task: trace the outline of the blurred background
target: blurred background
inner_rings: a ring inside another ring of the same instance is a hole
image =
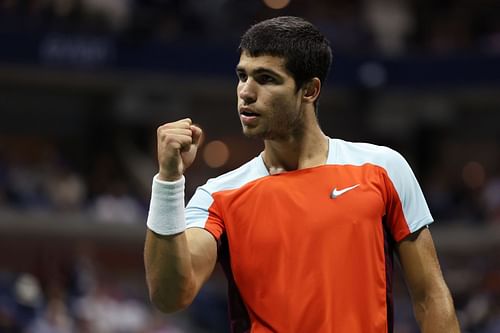
[[[403,153],[416,173],[437,223],[431,227],[445,276],[454,297],[463,333],[500,333],[500,69],[500,2],[496,0],[316,0],[0,0],[0,332],[57,333],[61,332],[124,333],[132,332],[209,333],[228,332],[224,277],[218,269],[190,309],[171,316],[156,312],[148,302],[142,259],[142,251],[151,180],[156,171],[156,129],[161,123],[189,116],[205,130],[205,143],[194,165],[187,172],[187,198],[209,178],[236,167],[260,152],[262,143],[242,137],[236,109],[236,74],[238,38],[253,22],[280,15],[299,15],[315,23],[333,43],[334,64],[321,98],[319,117],[323,130],[332,137],[387,145]],[[397,272],[395,299],[396,329],[398,333],[417,332],[404,282]]]

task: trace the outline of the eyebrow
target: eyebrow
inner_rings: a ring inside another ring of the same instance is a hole
[[[277,77],[282,77],[282,75],[277,72],[265,67],[258,67],[251,71],[252,74],[260,74],[267,73]],[[236,67],[236,72],[246,72],[244,68],[239,66]]]

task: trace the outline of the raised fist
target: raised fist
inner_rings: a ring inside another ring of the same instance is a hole
[[[157,129],[157,143],[159,170],[159,179],[166,181],[174,181],[180,179],[187,168],[191,165],[195,158],[202,135],[202,129],[192,124],[192,120],[188,118],[174,122],[164,124]]]

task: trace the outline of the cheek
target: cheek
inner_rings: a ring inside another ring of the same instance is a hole
[[[275,111],[281,113],[279,114],[285,115],[295,113],[295,110],[298,108],[297,103],[295,96],[285,95],[281,95],[283,96],[275,96],[277,97],[272,100],[272,106]]]

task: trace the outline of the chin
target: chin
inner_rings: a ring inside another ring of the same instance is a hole
[[[255,132],[243,129],[243,133],[246,137],[251,138],[258,138],[261,137],[257,134]]]
[[[242,129],[244,135],[249,138],[256,138],[265,139],[265,137],[264,133],[263,133],[256,128],[250,128],[246,126],[243,126]]]

